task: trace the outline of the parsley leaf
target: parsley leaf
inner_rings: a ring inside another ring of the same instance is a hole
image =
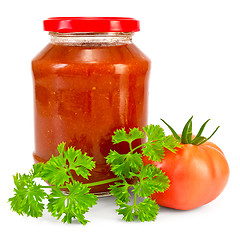
[[[41,185],[37,184],[33,181],[33,175],[31,174],[28,175],[24,174],[22,175],[17,173],[14,177],[13,175],[15,185],[16,187],[14,190],[15,194],[14,197],[8,199],[11,205],[11,209],[16,212],[20,215],[26,214],[28,216],[36,217],[41,217],[44,208],[44,204],[42,202],[46,195],[45,190],[41,189]]]
[[[84,225],[89,221],[85,219],[84,215],[89,209],[91,207],[97,203],[97,196],[89,193],[90,188],[89,188],[81,183],[74,181],[73,184],[65,184],[69,191],[69,193],[65,195],[59,188],[53,188],[51,193],[48,197],[48,211],[52,213],[52,215],[58,219],[63,216],[62,221],[63,222],[71,223],[75,217],[78,221]]]
[[[158,140],[162,141],[163,140],[165,136],[163,128],[162,129],[159,125],[155,125],[151,124],[149,125],[148,125],[144,127],[143,128],[143,129],[145,132],[148,138],[148,142],[156,141]]]
[[[123,219],[128,222],[133,221],[134,221],[134,205],[129,205],[123,202],[118,200],[117,202],[116,200],[116,202],[119,207],[120,208],[115,211],[117,211],[119,215],[123,215]]]
[[[34,164],[32,170],[29,172],[32,174],[33,178],[40,178],[42,177],[42,173],[45,166],[45,164],[43,163],[36,163],[38,164]]]
[[[110,150],[110,152],[108,156],[106,157],[106,161],[111,167],[111,169],[115,174],[116,175],[121,178],[130,178],[131,176],[131,172],[138,172],[140,168],[143,164],[141,159],[142,155],[136,152],[137,153],[130,154],[132,153],[124,154],[120,154],[114,150],[115,151]]]
[[[114,185],[110,185],[109,189],[112,195],[115,196],[118,200],[122,202],[127,203],[130,201],[130,197],[131,197],[129,192],[128,190],[131,185],[129,184],[128,184],[124,179],[122,183],[120,182],[115,182],[115,184]]]
[[[88,176],[91,176],[90,171],[95,167],[95,163],[96,162],[92,161],[92,157],[87,156],[85,152],[84,155],[80,150],[76,150],[72,147],[69,147],[66,151],[64,150],[65,144],[66,143],[63,143],[58,146],[59,155],[57,156],[52,156],[50,160],[46,163],[46,165],[43,170],[43,179],[56,186],[62,186],[66,183],[69,183],[70,179],[73,181],[71,171],[75,171],[75,172],[78,176],[80,175],[88,180]]]
[[[137,220],[144,221],[153,221],[155,220],[159,210],[159,207],[155,201],[149,198],[145,198],[143,201],[138,204],[137,209]]]
[[[128,184],[125,180],[122,184],[118,182],[111,186],[111,194],[117,198],[116,203],[120,208],[116,210],[118,213],[123,215],[123,219],[127,221],[134,221],[135,218],[140,221],[148,221],[155,220],[156,216],[158,212],[159,208],[155,201],[151,200],[150,197],[154,192],[164,192],[169,186],[169,180],[167,176],[160,169],[155,167],[154,165],[149,164],[142,167],[138,174],[132,173],[132,175],[138,178],[137,182],[133,184]],[[128,191],[129,187],[132,187],[131,191],[134,195],[134,203],[131,205],[127,204],[130,200],[130,194]],[[137,203],[137,196],[144,199],[142,202]]]
[[[174,136],[170,135],[168,136],[166,136],[163,142],[163,147],[174,153],[176,153],[177,149],[177,148],[181,148],[181,146],[179,140],[177,140]]]
[[[113,137],[112,135],[112,140],[114,144],[121,143],[119,142],[125,141],[129,143],[130,143],[137,139],[145,138],[145,137],[144,133],[137,128],[130,129],[128,135],[124,128],[123,128],[115,131]]]
[[[159,210],[159,207],[155,201],[149,198],[145,198],[143,201],[138,204],[134,205],[129,205],[121,201],[117,201],[117,205],[119,206],[119,209],[115,210],[117,211],[119,215],[123,215],[123,219],[128,222],[133,221],[134,221],[136,217],[137,222],[138,221],[144,222],[145,221],[153,221],[155,220]]]
[[[151,160],[155,161],[159,161],[160,162],[164,157],[164,150],[162,141],[155,141],[154,143],[148,142],[145,144],[143,149],[142,150],[143,155],[148,156]]]
[[[147,156],[152,160],[161,162],[161,161],[164,157],[164,152],[165,148],[173,152],[176,152],[176,148],[180,148],[181,146],[179,140],[176,139],[172,136],[165,136],[164,130],[158,125],[152,125],[152,124],[143,128],[143,129],[147,135],[148,139],[148,140],[144,145],[143,149],[142,150],[143,155]]]
[[[170,181],[168,177],[162,171],[162,170],[154,166],[154,165],[149,164],[142,167],[140,172],[138,173],[140,174],[131,174],[134,176],[138,177],[138,181],[135,185],[133,190],[131,191],[141,197],[148,197],[155,192],[163,192],[167,189],[168,189],[170,185]]]

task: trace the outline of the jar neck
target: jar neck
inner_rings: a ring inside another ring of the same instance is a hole
[[[133,33],[129,32],[117,32],[95,33],[90,33],[86,32],[82,33],[65,33],[49,32],[50,38],[50,42],[53,44],[58,45],[79,46],[112,46],[130,44],[132,43],[132,39]]]

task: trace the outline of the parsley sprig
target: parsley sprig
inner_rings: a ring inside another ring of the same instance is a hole
[[[88,186],[74,180],[72,174],[74,170],[76,174],[88,179],[91,170],[95,167],[95,163],[92,158],[81,152],[81,150],[76,150],[72,147],[71,147],[64,151],[65,143],[62,143],[58,146],[59,156],[52,156],[46,164],[40,163],[33,165],[33,169],[27,174],[22,175],[17,173],[14,177],[15,188],[14,190],[15,194],[9,201],[11,205],[11,209],[21,215],[26,214],[27,216],[40,217],[43,215],[44,205],[43,200],[48,200],[47,209],[52,215],[58,219],[62,217],[62,222],[71,223],[73,219],[77,219],[81,223],[85,225],[89,221],[85,219],[84,215],[89,209],[91,207],[97,203],[97,199],[96,195],[89,193],[90,189]],[[35,182],[37,178],[47,181],[51,186],[42,185]],[[52,193],[48,194],[46,190],[50,188]],[[68,193],[64,193],[61,189],[65,189]]]
[[[105,162],[110,165],[111,169],[116,176],[115,178],[84,184],[73,179],[73,173],[86,179],[91,175],[91,171],[95,166],[93,159],[79,149],[77,150],[73,147],[66,148],[66,143],[59,144],[58,148],[59,156],[52,156],[46,164],[41,163],[35,164],[28,174],[17,174],[13,177],[15,185],[13,198],[9,198],[11,209],[21,215],[25,215],[35,217],[41,217],[45,208],[55,217],[63,222],[71,223],[74,218],[84,225],[88,222],[84,215],[92,207],[97,203],[97,196],[89,192],[92,186],[114,182],[109,188],[111,194],[116,197],[116,205],[120,207],[116,211],[127,221],[133,221],[136,219],[140,221],[150,221],[155,219],[158,213],[159,207],[150,197],[154,192],[164,192],[169,186],[169,179],[161,170],[152,165],[143,165],[142,156],[146,156],[155,161],[161,161],[164,156],[164,148],[168,149],[173,152],[180,146],[179,141],[171,136],[165,136],[163,129],[158,125],[147,125],[142,131],[137,128],[130,129],[128,134],[124,128],[116,131],[112,137],[113,144],[117,144],[123,142],[128,142],[129,146],[129,153],[121,154],[114,150],[110,150]],[[133,142],[138,139],[142,139],[143,143],[133,148]],[[37,183],[39,179],[42,183]]]
[[[159,207],[150,197],[154,192],[163,192],[170,187],[170,182],[167,176],[158,168],[153,165],[144,165],[142,159],[143,155],[148,157],[154,161],[161,161],[164,156],[164,150],[165,148],[175,153],[177,147],[180,147],[179,141],[172,136],[165,136],[164,131],[159,125],[149,125],[144,127],[142,131],[137,128],[130,129],[129,134],[123,129],[117,130],[112,137],[112,143],[117,144],[123,142],[128,142],[129,146],[129,152],[125,154],[121,154],[116,151],[111,150],[109,154],[106,158],[108,163],[111,167],[111,169],[122,181],[110,186],[110,193],[116,197],[116,204],[120,207],[117,210],[118,214],[123,215],[123,219],[127,221],[134,221],[135,219],[139,221],[154,221],[158,213]],[[134,141],[138,139],[144,139],[147,138],[146,142],[134,148],[132,146]],[[129,205],[131,196],[128,189],[134,196],[133,203]],[[126,179],[136,179],[138,180],[131,184]],[[142,199],[142,201],[137,201],[138,197]]]
[[[39,172],[38,171],[41,167],[40,163],[39,165],[34,165],[32,170],[30,171],[28,175],[24,174],[22,175],[18,173],[14,176],[13,177],[15,185],[15,189],[14,190],[15,194],[14,197],[10,198],[9,201],[10,201],[12,210],[16,212],[20,215],[26,214],[28,216],[37,217],[41,217],[44,207],[43,201],[46,197],[47,194],[45,192],[42,188],[40,184],[37,184],[34,180],[37,176]]]

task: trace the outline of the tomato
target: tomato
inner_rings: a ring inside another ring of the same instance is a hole
[[[144,164],[153,164],[164,171],[170,180],[170,188],[163,193],[154,193],[151,197],[160,205],[166,207],[183,210],[188,210],[193,209],[208,203],[218,197],[225,187],[229,178],[229,167],[226,159],[223,153],[219,147],[213,143],[208,141],[206,141],[199,145],[194,145],[190,143],[185,144],[181,144],[181,148],[177,149],[176,154],[166,149],[164,159],[160,162],[154,162],[147,157],[143,157]]]

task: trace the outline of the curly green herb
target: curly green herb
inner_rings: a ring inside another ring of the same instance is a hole
[[[78,176],[88,179],[95,166],[93,158],[71,146],[65,150],[66,143],[59,144],[58,148],[59,156],[53,156],[44,164],[42,163],[34,164],[29,174],[22,175],[18,173],[13,177],[15,185],[13,198],[9,198],[11,209],[21,215],[25,215],[35,217],[41,217],[45,208],[55,217],[63,222],[71,223],[74,218],[84,225],[89,221],[85,219],[84,214],[97,203],[97,196],[90,192],[90,187],[115,182],[109,188],[111,194],[116,197],[116,204],[120,207],[116,211],[123,216],[123,220],[132,221],[136,219],[140,221],[150,221],[155,219],[158,213],[159,207],[150,197],[154,192],[164,192],[169,186],[169,179],[162,171],[152,165],[143,165],[142,154],[149,157],[153,160],[158,161],[164,157],[164,147],[175,153],[177,147],[180,147],[178,140],[171,136],[165,136],[163,129],[156,125],[148,125],[141,131],[137,128],[130,129],[128,134],[124,129],[117,130],[112,137],[113,144],[124,142],[129,142],[129,152],[124,154],[111,150],[109,154],[106,158],[106,162],[110,165],[111,169],[116,176],[115,178],[89,183],[80,183],[73,178],[73,172]],[[147,141],[134,148],[132,142],[138,139],[145,139],[147,136]],[[40,179],[43,184],[37,184],[36,179]],[[47,201],[46,207],[43,201]],[[138,181],[127,181],[133,179]],[[44,184],[47,181],[50,185]],[[143,201],[138,201],[139,197]],[[128,203],[133,202],[133,204]]]

